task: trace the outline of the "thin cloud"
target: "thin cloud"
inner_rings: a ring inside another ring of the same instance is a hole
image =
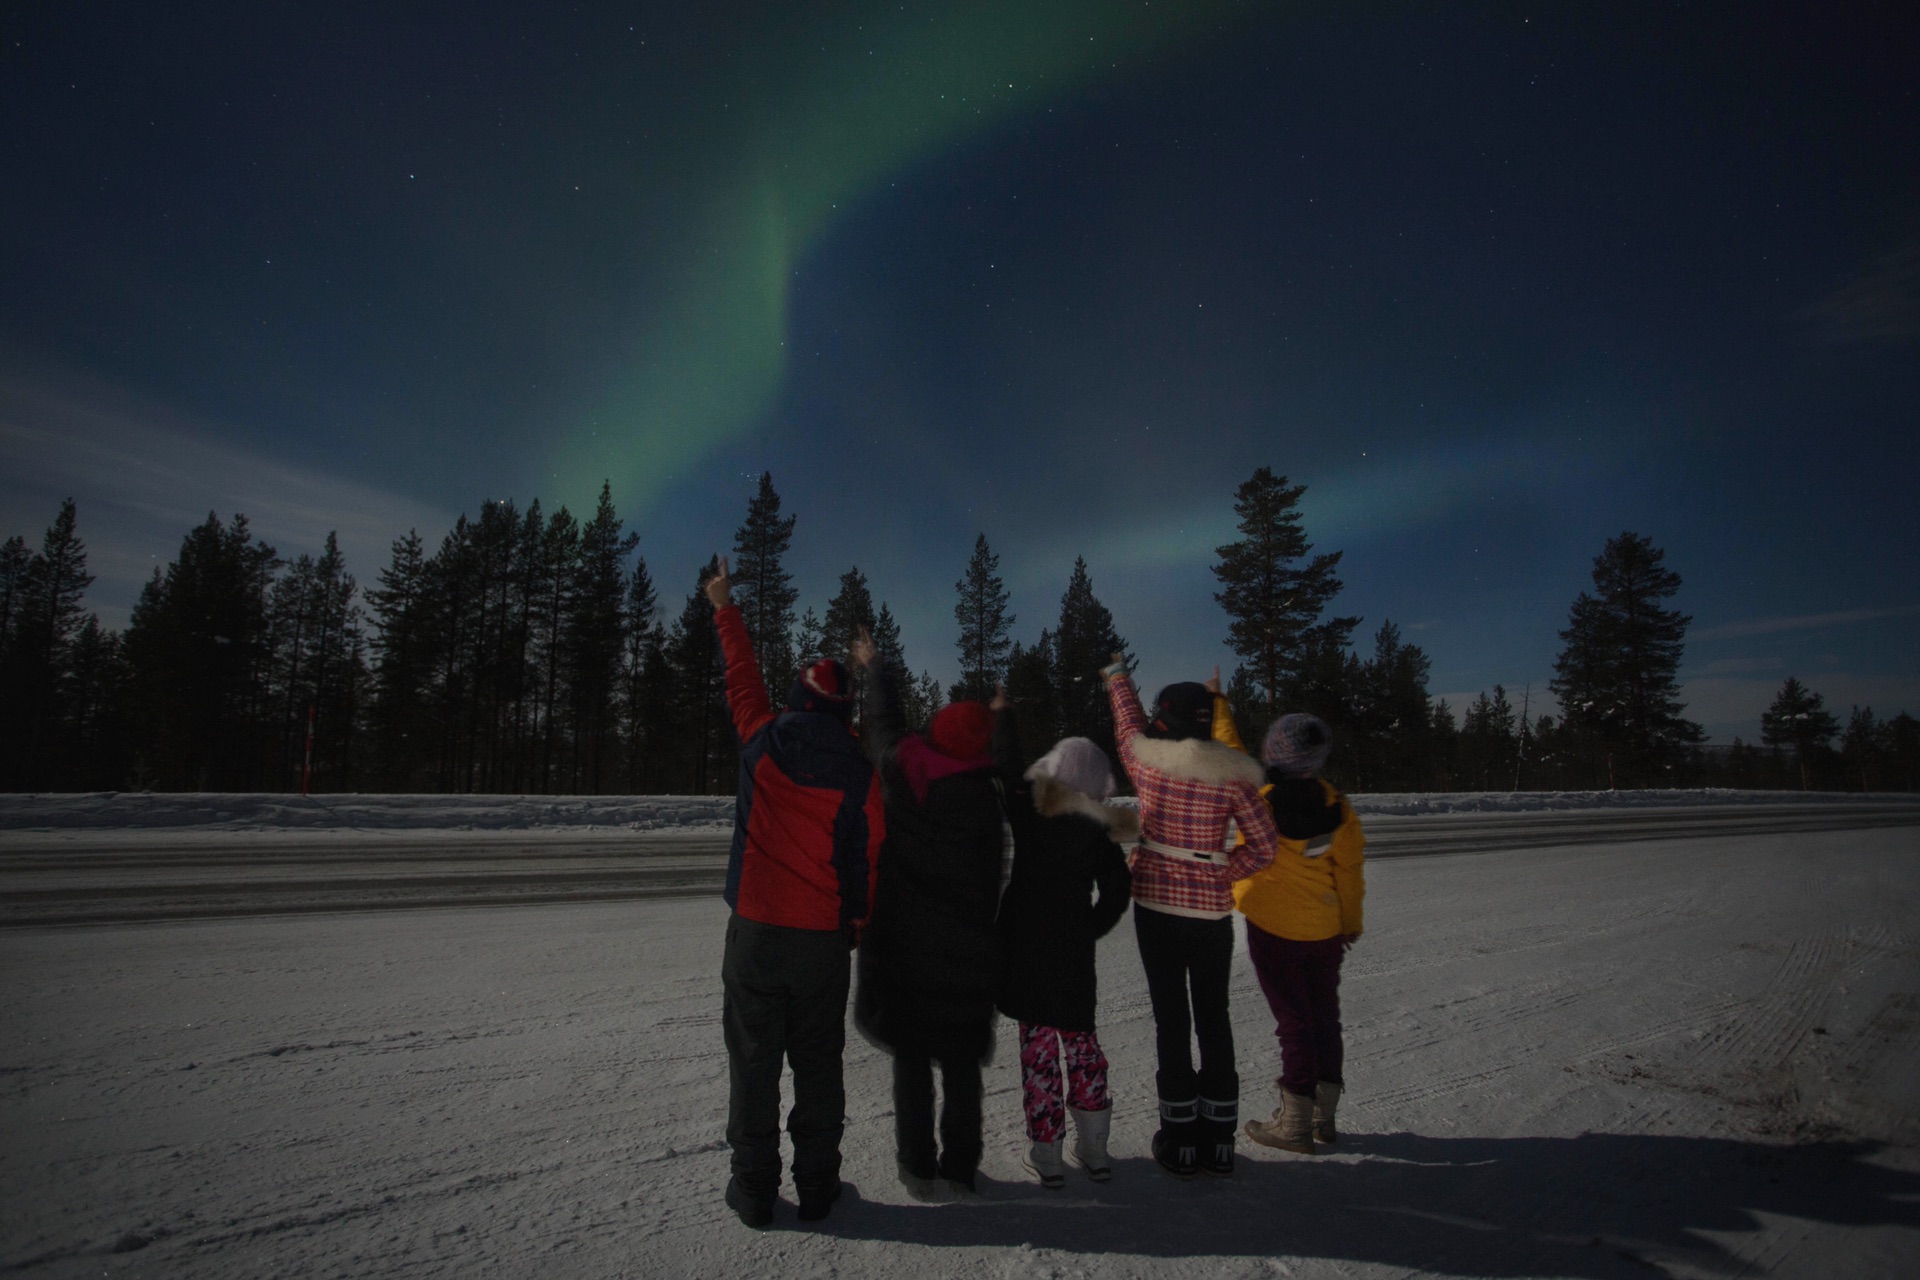
[[[1920,616],[1920,606],[1906,606],[1897,608],[1859,609],[1800,616],[1749,620],[1689,631],[1689,639],[1710,640],[1741,638],[1787,632],[1846,626],[1884,619]]]
[[[0,508],[8,534],[23,533],[34,543],[65,497],[74,497],[95,583],[88,600],[109,625],[120,625],[146,577],[173,558],[185,533],[215,512],[224,520],[245,513],[255,535],[288,556],[319,551],[328,532],[336,532],[350,571],[364,584],[385,564],[392,541],[416,526],[430,539],[451,524],[452,515],[404,495],[277,460],[220,439],[217,433],[110,390],[0,379]]]
[[[1907,344],[1920,340],[1920,236],[1916,236],[1873,259],[1849,281],[1800,313],[1799,318],[1807,324],[1815,341],[1828,346]]]

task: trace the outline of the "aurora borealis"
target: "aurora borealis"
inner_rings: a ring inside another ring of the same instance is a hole
[[[1076,554],[1155,680],[1201,671],[1226,656],[1207,563],[1231,528],[1232,487],[1262,464],[1307,484],[1306,526],[1319,549],[1345,551],[1340,612],[1394,621],[1433,657],[1435,694],[1544,687],[1568,606],[1605,538],[1631,528],[1667,550],[1695,624],[1682,677],[1712,736],[1752,735],[1768,695],[1791,673],[1837,705],[1920,711],[1920,547],[1910,515],[1920,383],[1920,108],[1897,50],[1920,44],[1920,19],[1896,6],[1482,6],[1044,3],[495,7],[441,13],[379,6],[32,7],[6,27],[0,206],[0,534],[36,534],[72,493],[99,577],[90,604],[115,623],[190,523],[238,508],[290,555],[337,527],[363,585],[410,525],[430,539],[489,497],[586,506],[606,479],[668,601],[685,593],[698,559],[729,541],[762,469],[800,518],[792,566],[816,608],[856,562],[900,617],[913,664],[951,671],[950,588],[980,530],[1000,553],[1024,639],[1050,621]]]

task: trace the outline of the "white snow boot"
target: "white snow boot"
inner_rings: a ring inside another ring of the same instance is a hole
[[[1335,1143],[1339,1137],[1335,1124],[1336,1107],[1344,1087],[1338,1083],[1324,1080],[1317,1083],[1312,1116],[1312,1130],[1314,1139],[1319,1143],[1330,1144]]]
[[[1036,1176],[1043,1187],[1049,1189],[1061,1189],[1064,1185],[1064,1164],[1062,1158],[1062,1140],[1057,1138],[1049,1142],[1034,1141],[1022,1162],[1024,1167]]]
[[[1070,1162],[1084,1170],[1091,1180],[1104,1182],[1112,1177],[1112,1164],[1107,1149],[1110,1128],[1111,1106],[1105,1109],[1090,1111],[1069,1108],[1076,1132],[1076,1138],[1069,1154]]]

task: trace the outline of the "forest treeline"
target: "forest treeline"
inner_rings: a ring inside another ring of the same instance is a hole
[[[124,631],[110,631],[83,605],[91,579],[73,501],[64,502],[35,552],[21,534],[0,546],[0,790],[149,790],[711,794],[734,789],[733,746],[711,609],[700,590],[713,566],[697,566],[685,596],[664,598],[605,487],[591,516],[498,500],[460,517],[435,547],[409,531],[363,592],[330,534],[319,553],[286,558],[254,536],[244,516],[208,516],[143,588]],[[1236,666],[1227,690],[1243,738],[1256,743],[1275,713],[1308,709],[1330,723],[1337,743],[1328,774],[1347,790],[1377,792],[1697,786],[1913,790],[1920,777],[1920,725],[1905,712],[1885,721],[1856,706],[1843,726],[1818,693],[1788,678],[1763,718],[1760,743],[1706,748],[1677,694],[1688,617],[1667,606],[1681,582],[1652,541],[1628,531],[1609,541],[1593,562],[1593,588],[1572,602],[1550,688],[1563,714],[1539,716],[1500,685],[1457,711],[1428,693],[1429,656],[1383,620],[1362,652],[1353,640],[1362,619],[1336,614],[1340,552],[1314,552],[1298,512],[1305,488],[1261,467],[1236,492],[1237,534],[1211,566]],[[785,565],[797,522],[764,474],[733,538],[731,577],[772,696],[782,701],[795,671],[821,656],[844,657],[858,628],[868,627],[917,724],[950,698],[985,697],[1003,680],[1018,704],[1030,754],[1069,733],[1113,744],[1098,668],[1125,645],[1081,558],[1068,569],[1057,616],[1021,633],[984,533],[954,586],[959,680],[948,687],[910,664],[891,610],[856,565],[821,606],[803,605]]]

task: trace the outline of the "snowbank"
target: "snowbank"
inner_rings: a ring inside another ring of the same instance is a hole
[[[340,794],[306,797],[282,794],[98,792],[63,794],[0,794],[0,831],[99,829],[184,829],[224,831],[464,831],[595,830],[660,831],[723,828],[733,823],[732,796],[521,796]],[[1660,808],[1911,802],[1920,807],[1920,795],[1890,793],[1868,796],[1846,793],[1701,789],[1668,790],[1355,794],[1349,798],[1361,816],[1601,810]]]

